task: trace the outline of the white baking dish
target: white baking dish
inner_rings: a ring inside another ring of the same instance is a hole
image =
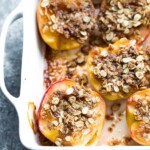
[[[3,92],[10,101],[15,107],[18,113],[19,119],[19,129],[20,137],[22,144],[26,147],[30,149],[38,150],[55,149],[69,149],[69,147],[62,147],[64,148],[55,147],[41,146],[38,141],[38,139],[30,127],[29,124],[27,117],[28,105],[29,102],[34,102],[37,108],[38,108],[44,91],[43,83],[44,51],[44,45],[38,33],[36,21],[36,8],[39,0],[31,0],[33,1],[24,0],[8,17],[5,22],[2,31],[0,41],[0,82],[1,88]],[[24,35],[23,40],[23,53],[22,64],[21,83],[21,87],[20,95],[17,99],[11,95],[10,95],[5,86],[4,77],[3,65],[4,63],[4,53],[6,36],[9,25],[14,21],[23,16],[23,31]],[[97,148],[102,150],[107,149],[127,149],[127,148],[131,150],[139,149],[141,150],[146,149],[150,149],[150,147],[135,146],[129,147],[122,146],[116,147],[102,146],[97,147]],[[72,149],[84,149],[85,147],[75,147]],[[95,149],[95,147],[86,147],[87,150],[88,149]],[[119,130],[123,130],[123,127],[122,129]],[[121,125],[124,126],[126,125]]]

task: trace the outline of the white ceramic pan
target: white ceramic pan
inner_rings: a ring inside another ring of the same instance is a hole
[[[28,106],[28,102],[34,102],[38,109],[43,93],[44,93],[43,80],[44,58],[44,53],[43,49],[44,45],[39,37],[40,37],[38,33],[36,21],[36,8],[38,4],[39,0],[23,0],[19,6],[9,15],[4,24],[1,35],[0,42],[0,82],[1,88],[3,92],[10,101],[15,107],[18,113],[19,119],[19,129],[20,137],[22,144],[26,147],[30,149],[38,150],[59,149],[57,150],[63,149],[67,149],[70,147],[57,147],[41,146],[38,141],[37,135],[34,134],[29,124],[27,116]],[[10,24],[14,21],[23,16],[23,31],[24,35],[23,40],[23,53],[22,64],[21,83],[21,87],[20,96],[17,98],[14,97],[7,91],[4,80],[4,57],[5,43],[7,31]],[[107,135],[106,127],[111,123],[107,122],[103,131],[101,138],[102,143],[96,149],[106,150],[107,149],[119,149],[117,150],[124,149],[137,150],[150,149],[150,147],[142,146],[136,146],[128,147],[124,146],[114,147],[110,147],[105,145],[105,139],[111,138],[111,135]],[[126,122],[122,121],[115,130],[116,134],[111,134],[114,136],[118,137],[124,134],[128,134],[127,131]],[[95,147],[75,147],[72,149],[95,149]]]

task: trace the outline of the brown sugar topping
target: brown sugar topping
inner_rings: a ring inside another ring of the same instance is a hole
[[[108,7],[104,8],[102,8],[99,14],[98,19],[98,26],[104,41],[107,42],[114,42],[123,37],[127,37],[136,33],[135,30],[139,28],[137,27],[144,26],[149,26],[150,24],[150,4],[149,0],[127,0],[129,1],[121,0],[122,1],[114,0],[108,0],[107,3]]]
[[[80,0],[74,0],[70,2],[68,2],[64,0],[42,0],[41,4],[42,10],[43,8],[43,13],[40,13],[44,15],[48,18],[48,24],[44,25],[43,30],[49,30],[53,32],[55,31],[65,36],[67,39],[72,38],[78,40],[78,42],[82,43],[88,39],[88,37],[94,26],[95,22],[94,8],[90,0],[78,1]]]
[[[136,45],[132,40],[129,46],[120,46],[120,50],[115,54],[116,53],[107,53],[107,55],[103,55],[105,50],[101,52],[102,53],[95,56],[94,56],[92,64],[94,65],[90,68],[94,75],[96,79],[100,80],[101,82],[101,92],[104,93],[114,92],[116,93],[120,92],[127,93],[132,89],[144,89],[150,86],[150,75],[149,77],[150,69],[150,55],[145,52],[144,52],[142,48],[139,48],[137,51]],[[109,48],[110,52],[113,51],[114,47],[110,45]],[[95,51],[97,51],[96,48]]]

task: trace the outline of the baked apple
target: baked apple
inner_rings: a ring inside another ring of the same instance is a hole
[[[128,99],[127,104],[126,117],[129,130],[132,138],[138,143],[142,145],[150,146],[150,89],[146,89],[146,90],[139,91],[135,93]]]
[[[88,76],[91,83],[95,90],[99,92],[102,96],[108,100],[118,100],[125,99],[130,96],[130,95],[136,91],[147,88],[150,84],[150,55],[141,47],[137,46],[136,42],[137,41],[133,40],[130,41],[124,38],[118,41],[114,44],[113,45],[111,44],[107,47],[101,48],[103,47],[97,47],[93,48],[89,54],[87,62],[87,70],[89,74]]]
[[[43,98],[37,115],[38,121],[38,126],[41,133],[48,139],[52,142],[59,146],[93,145],[97,143],[100,137],[101,131],[104,123],[105,113],[105,103],[101,96],[96,92],[89,89],[85,89],[75,82],[71,80],[65,80],[59,81],[51,85],[46,92]]]
[[[74,49],[79,47],[88,40],[88,37],[94,26],[95,22],[95,18],[94,7],[91,1],[92,0],[41,0],[40,1],[37,11],[37,19],[40,33],[42,37],[46,44],[47,44],[52,48],[56,50],[69,50]]]
[[[136,1],[130,0],[108,0],[110,1],[103,0],[98,17],[98,25],[100,33],[101,36],[106,43],[113,43],[120,39],[121,38],[127,37],[129,39],[135,39],[138,41],[146,34],[149,29],[150,21],[150,2],[147,0],[140,0]]]

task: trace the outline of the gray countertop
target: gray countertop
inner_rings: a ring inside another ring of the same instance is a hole
[[[5,52],[6,52],[5,63],[5,79],[7,87],[9,91],[13,96],[17,96],[19,95],[20,83],[21,60],[22,52],[22,35],[23,37],[22,28],[23,28],[22,19],[20,19],[12,24],[9,29],[7,37],[6,47]],[[26,150],[21,143],[19,137],[18,126],[19,126],[17,114],[15,109],[13,106],[2,93],[0,89],[0,150]],[[0,34],[1,32],[3,23],[6,18],[11,11],[18,5],[21,0],[0,0]]]

